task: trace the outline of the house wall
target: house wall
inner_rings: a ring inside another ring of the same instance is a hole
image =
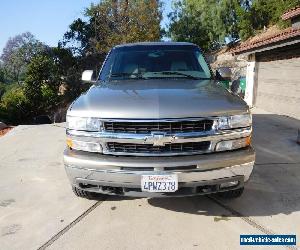
[[[247,56],[235,56],[230,52],[221,50],[217,53],[213,54],[207,54],[206,56],[211,67],[214,72],[219,68],[224,67],[229,67],[232,71],[232,76],[233,80],[238,78],[242,76],[246,76],[247,62]]]
[[[262,53],[256,56],[257,60],[257,78],[255,106],[260,107],[268,111],[284,115],[287,115],[295,118],[300,119],[300,49],[298,44],[298,47],[283,48],[279,50]]]

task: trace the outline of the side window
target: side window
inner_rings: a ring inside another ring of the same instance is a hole
[[[202,52],[196,51],[196,56],[200,65],[205,73],[206,77],[210,77],[209,78],[211,77],[211,72],[209,67],[206,62],[204,56],[200,53]]]
[[[103,63],[99,77],[99,80],[103,81],[106,80],[109,75],[111,71],[112,64],[114,59],[114,55],[115,55],[114,51],[111,50],[108,54],[106,58]]]

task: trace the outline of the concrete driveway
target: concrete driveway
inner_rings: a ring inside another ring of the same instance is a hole
[[[105,200],[90,201],[74,197],[63,168],[62,157],[65,141],[63,125],[19,126],[0,139],[0,250],[21,249],[167,249],[266,249],[259,247],[239,247],[239,234],[297,234],[299,250],[300,224],[300,146],[295,143],[300,121],[256,110],[254,117],[254,143],[257,153],[257,161],[254,173],[242,197],[233,201],[222,200],[213,196],[209,197],[150,199],[138,199],[109,197]],[[282,247],[268,247],[267,249],[285,249]]]

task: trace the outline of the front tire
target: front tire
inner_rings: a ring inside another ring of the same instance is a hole
[[[233,190],[231,190],[223,192],[218,193],[217,195],[222,198],[229,199],[234,199],[239,197],[243,194],[244,188],[244,187],[241,188]]]

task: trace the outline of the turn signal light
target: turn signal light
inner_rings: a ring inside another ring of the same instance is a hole
[[[72,140],[69,138],[67,138],[66,141],[67,146],[70,148],[74,147],[73,146]]]
[[[91,152],[97,152],[101,153],[102,151],[102,147],[99,143],[95,142],[90,142],[75,140],[70,139],[72,138],[67,138],[66,142],[68,147],[72,149],[84,151]]]
[[[249,146],[251,143],[251,136],[247,137],[233,140],[223,141],[219,142],[216,147],[216,151],[222,151],[233,150]]]

